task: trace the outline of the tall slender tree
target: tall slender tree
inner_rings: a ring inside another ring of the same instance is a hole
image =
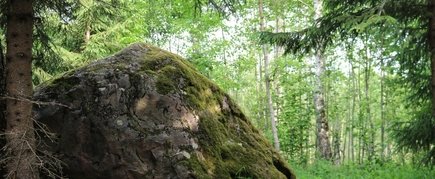
[[[380,155],[381,153],[381,159],[384,160],[385,156],[385,104],[385,94],[384,96],[385,90],[384,91],[385,86],[385,83],[384,60],[385,59],[381,58],[380,67],[381,78],[380,79],[380,103],[381,117],[380,115],[381,121],[381,150]]]
[[[264,46],[263,44],[262,49],[264,64],[264,76],[266,92],[267,102],[272,131],[273,138],[274,144],[275,149],[279,151],[280,147],[278,135],[278,131],[276,122],[275,113],[273,106],[273,104],[271,92],[271,81],[269,71],[269,53],[265,44]],[[263,2],[264,1],[260,0],[258,2],[259,13],[260,23],[260,31],[264,31],[265,29],[265,23],[263,11]]]
[[[350,95],[352,96],[350,113],[349,124],[349,149],[349,157],[352,162],[356,161],[355,160],[354,139],[354,132],[355,124],[354,120],[356,104],[356,95],[354,95],[356,90],[356,82],[353,61],[352,63],[351,55],[350,49],[348,49],[348,52],[347,52],[349,60],[350,67],[349,78],[349,83],[351,83],[351,85],[349,85],[350,90]]]
[[[365,56],[364,67],[364,94],[365,100],[364,104],[365,112],[365,122],[368,122],[369,126],[368,130],[370,134],[368,144],[366,144],[367,148],[367,154],[368,160],[371,160],[374,154],[375,149],[375,134],[373,121],[372,116],[373,115],[371,111],[370,100],[370,81],[372,61],[372,56],[369,43],[367,39],[366,41],[366,46],[365,53],[364,58]]]
[[[316,49],[315,54],[315,71],[316,82],[315,87],[314,98],[316,114],[316,118],[317,132],[316,131],[317,138],[317,142],[316,142],[320,157],[329,160],[332,156],[330,143],[329,136],[329,127],[326,112],[325,100],[324,95],[324,82],[323,80],[325,76],[325,64],[322,49]],[[315,21],[320,18],[322,14],[322,0],[314,0],[313,2],[315,11],[314,16]]]

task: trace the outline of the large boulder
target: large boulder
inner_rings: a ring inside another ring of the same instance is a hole
[[[226,94],[214,84],[197,72],[187,61],[176,55],[146,44],[134,44],[115,55],[95,62],[79,69],[68,72],[60,77],[37,87],[34,96],[35,100],[45,102],[35,107],[37,121],[46,125],[50,132],[56,133],[56,141],[45,139],[46,146],[41,149],[48,151],[56,156],[64,163],[63,172],[66,177],[79,179],[94,178],[223,178],[294,178],[293,173],[279,155]]]

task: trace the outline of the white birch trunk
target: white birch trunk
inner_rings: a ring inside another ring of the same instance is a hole
[[[317,139],[317,147],[321,158],[327,159],[327,160],[331,159],[331,150],[329,138],[329,129],[328,122],[326,114],[324,97],[324,93],[323,80],[325,68],[324,61],[321,50],[317,50],[315,53],[315,66],[316,74],[315,72],[316,79],[314,99],[316,113]],[[314,4],[315,12],[314,19],[316,20],[320,18],[322,13],[322,4],[321,0],[314,0]]]

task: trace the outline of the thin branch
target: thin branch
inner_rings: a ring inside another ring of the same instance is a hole
[[[70,109],[72,109],[73,108],[69,106],[61,103],[54,102],[50,102],[36,101],[30,100],[26,98],[21,98],[6,96],[2,97],[0,97],[0,100],[8,100],[6,99],[12,100],[28,102],[34,104],[40,105],[55,106],[59,106],[64,107]]]

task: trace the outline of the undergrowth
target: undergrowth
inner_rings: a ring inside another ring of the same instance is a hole
[[[413,166],[411,165],[400,165],[392,163],[378,164],[366,164],[364,165],[352,164],[334,165],[324,161],[316,161],[316,162],[305,167],[292,164],[291,165],[294,170],[298,179],[327,179],[331,178],[336,179],[431,179],[435,178],[435,168]]]

